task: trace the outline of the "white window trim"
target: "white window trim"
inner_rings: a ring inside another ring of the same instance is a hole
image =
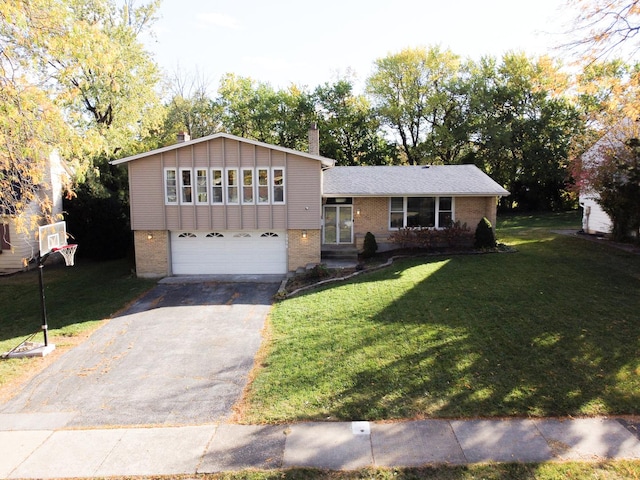
[[[439,229],[444,228],[439,225],[440,203],[440,196],[417,196],[414,195],[410,196],[403,196],[403,218],[403,228],[406,228],[407,222],[407,210],[408,198],[435,198],[435,219],[436,227],[426,227],[428,228]],[[396,231],[400,228],[391,227],[391,204],[392,198],[401,198],[399,197],[389,197],[388,206],[388,220],[387,225],[389,231]],[[443,195],[442,197],[451,197],[451,211],[452,221],[456,222],[455,207],[455,197],[453,196]],[[398,211],[394,211],[394,213],[399,213]]]
[[[185,205],[192,205],[194,202],[195,191],[194,184],[194,177],[193,172],[191,168],[179,168],[179,183],[180,187],[179,192],[179,203]],[[190,186],[191,190],[191,201],[184,201],[184,189],[186,186],[183,182],[183,172],[189,172],[191,182]]]
[[[179,203],[180,191],[178,175],[178,170],[174,167],[164,167],[164,176],[163,180],[164,188],[164,195],[165,205],[178,205]],[[167,175],[169,171],[173,171],[175,175],[175,201],[169,201]]]
[[[193,197],[197,205],[209,205],[209,177],[207,168],[195,168],[193,177],[192,181],[195,180],[195,193]],[[200,201],[199,196],[200,190],[198,173],[203,171],[205,175],[204,179],[205,183],[204,191],[205,195],[205,201]]]
[[[210,192],[210,205],[225,205],[225,172],[223,168],[210,168],[210,180],[209,184]],[[213,189],[216,188],[221,188],[221,201],[214,201]],[[219,172],[221,181],[219,187],[214,184],[216,172]]]
[[[256,194],[255,196],[257,204],[261,204],[266,205],[270,204],[271,196],[271,173],[269,167],[256,167]],[[260,185],[260,171],[266,171],[267,177],[266,185]],[[267,196],[266,200],[260,200],[260,191],[261,187],[267,189]]]
[[[270,194],[272,198],[271,199],[271,205],[281,205],[286,204],[286,171],[285,167],[272,167],[271,171],[271,175],[270,182],[271,190]],[[276,201],[276,197],[274,193],[276,185],[275,182],[275,170],[282,170],[282,175],[283,181],[281,186],[283,191],[282,201]]]
[[[240,181],[241,185],[241,196],[242,194],[241,203],[244,205],[251,205],[256,203],[256,196],[255,181],[256,169],[252,168],[245,168],[247,167],[241,169]],[[245,172],[251,172],[251,186],[246,186],[244,182],[245,176]],[[251,200],[247,201],[245,198],[245,188],[249,187],[251,188]]]
[[[240,204],[240,198],[241,194],[240,190],[241,186],[241,180],[239,176],[239,169],[234,167],[232,168],[226,168],[224,175],[224,198],[227,205],[236,205]],[[228,176],[230,171],[235,171],[236,175],[236,185],[228,185]],[[229,187],[236,187],[237,196],[237,201],[231,201],[229,195]]]

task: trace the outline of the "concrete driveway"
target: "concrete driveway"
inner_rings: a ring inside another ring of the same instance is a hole
[[[230,417],[232,405],[240,398],[261,341],[261,332],[271,304],[271,298],[277,291],[279,283],[210,283],[160,284],[120,315],[107,323],[82,344],[66,353],[52,365],[32,379],[20,393],[0,407],[2,417],[25,414],[40,418],[52,428],[116,425],[185,425],[221,421]]]

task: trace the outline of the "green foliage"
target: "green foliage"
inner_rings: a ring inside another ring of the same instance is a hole
[[[73,236],[73,242],[79,244],[78,254],[79,258],[88,258],[96,260],[108,260],[122,258],[128,255],[132,249],[132,234],[130,228],[127,180],[126,169],[112,166],[103,161],[100,169],[91,170],[84,183],[80,184],[71,195],[66,196],[63,202],[68,233]]]
[[[440,229],[428,228],[402,228],[394,232],[389,236],[389,240],[400,248],[416,248],[428,251],[441,250],[450,250],[469,249],[473,244],[473,236],[466,224],[462,224],[458,221],[453,223],[445,228]]]
[[[332,84],[327,83],[316,88],[313,96],[318,114],[318,124],[320,135],[320,151],[322,155],[336,160],[338,165],[385,165],[398,163],[396,147],[381,136],[381,124],[370,105],[368,100],[363,96],[354,96],[353,91],[353,84],[345,78]]]
[[[362,254],[363,258],[369,258],[373,257],[378,249],[377,240],[376,242],[375,236],[370,231],[365,234],[363,245],[363,250]]]
[[[495,248],[497,244],[495,237],[495,234],[490,221],[484,216],[477,225],[474,236],[474,244],[475,248],[482,249],[486,249]]]

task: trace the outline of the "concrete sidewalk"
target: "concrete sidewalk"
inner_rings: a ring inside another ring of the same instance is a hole
[[[309,423],[275,426],[248,426],[224,423],[181,427],[68,430],[55,427],[65,423],[64,414],[0,414],[0,478],[45,478],[147,475],[193,474],[246,469],[271,469],[295,467],[313,467],[340,470],[356,469],[371,466],[420,466],[426,464],[466,464],[490,462],[600,461],[608,459],[640,459],[640,440],[637,435],[637,426],[621,420],[602,418],[576,419],[432,420],[385,423],[355,422]]]

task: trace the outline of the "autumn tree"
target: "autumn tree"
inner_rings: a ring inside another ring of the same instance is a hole
[[[154,89],[158,74],[155,64],[136,37],[152,18],[158,4],[157,0],[139,7],[129,0],[119,9],[112,0],[33,0],[28,2],[8,0],[0,3],[0,79],[2,91],[0,108],[3,112],[0,151],[0,181],[5,182],[1,186],[3,207],[11,206],[12,212],[19,213],[32,198],[34,185],[42,181],[45,160],[54,146],[68,163],[72,164],[78,178],[83,179],[97,160],[103,164],[115,154],[133,152],[151,128],[156,128],[159,108]]]
[[[596,60],[606,60],[610,53],[620,57],[620,52],[624,48],[631,52],[635,52],[640,46],[640,37],[636,37],[640,31],[640,0],[567,0],[567,7],[578,12],[573,23],[571,34],[575,38],[567,43],[566,47],[572,49],[589,62]]]
[[[452,162],[456,156],[456,144],[447,142],[444,149],[434,138],[440,138],[446,131],[452,131],[451,126],[461,118],[457,115],[460,104],[457,100],[454,86],[460,71],[460,58],[449,50],[442,50],[438,47],[406,49],[396,54],[376,60],[373,74],[367,80],[367,91],[384,124],[396,134],[405,159],[410,164]]]

